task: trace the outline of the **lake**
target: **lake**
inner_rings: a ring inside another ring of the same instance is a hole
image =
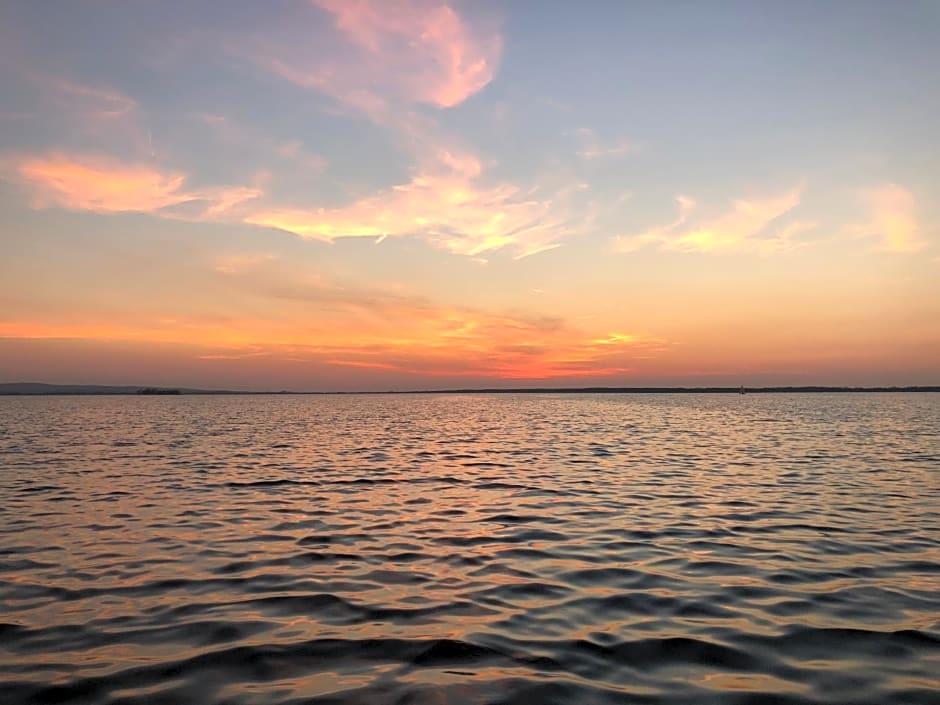
[[[940,394],[604,394],[95,397],[6,397],[0,403],[0,695],[3,703],[474,704],[625,703],[755,705],[940,703]]]

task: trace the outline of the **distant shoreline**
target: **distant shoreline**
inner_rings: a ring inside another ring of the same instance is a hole
[[[741,394],[742,387],[577,387],[555,388],[542,387],[532,388],[469,388],[410,390],[343,391],[285,391],[210,390],[189,388],[142,386],[56,385],[41,383],[0,383],[0,396],[107,396],[170,395],[175,396],[214,395],[351,395],[404,394]],[[925,386],[882,386],[860,387],[830,386],[784,386],[744,387],[744,394],[832,393],[940,393],[940,385]]]

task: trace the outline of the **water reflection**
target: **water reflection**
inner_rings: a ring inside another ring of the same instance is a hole
[[[940,683],[940,481],[940,395],[649,396],[439,396],[84,398],[0,399],[0,598],[0,680],[11,702],[513,702],[820,702],[935,702]]]

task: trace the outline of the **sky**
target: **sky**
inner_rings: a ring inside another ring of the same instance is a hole
[[[346,391],[497,387],[765,385],[899,385],[940,384],[940,4],[933,0],[795,2],[588,2],[409,0],[142,1],[5,0],[0,12],[0,381],[159,385],[260,390]]]

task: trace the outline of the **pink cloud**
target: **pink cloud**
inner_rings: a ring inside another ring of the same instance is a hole
[[[151,212],[193,200],[193,196],[183,191],[185,176],[178,172],[161,172],[151,167],[139,165],[124,165],[106,158],[86,155],[78,156],[54,153],[47,156],[32,157],[25,159],[18,164],[17,170],[22,179],[34,189],[34,204],[38,207],[54,205],[69,209],[102,212]]]
[[[858,227],[859,231],[876,235],[880,241],[879,248],[885,251],[901,253],[914,252],[924,249],[929,244],[923,236],[917,216],[917,209],[913,194],[902,186],[895,184],[886,184],[865,192],[865,199],[870,211],[869,223]]]
[[[162,170],[154,165],[122,162],[98,155],[57,153],[27,157],[14,162],[14,173],[32,193],[32,203],[37,209],[55,206],[73,210],[107,213],[136,212],[183,218],[183,214],[173,208],[193,203],[201,206],[196,214],[183,219],[200,219],[222,215],[241,203],[261,196],[260,189],[242,186],[223,186],[198,190],[185,189],[186,175],[177,171]]]
[[[376,66],[375,62],[392,60],[395,70],[405,71],[398,78],[405,95],[417,101],[444,107],[457,105],[486,86],[492,79],[501,49],[501,40],[498,35],[484,36],[474,31],[468,24],[448,3],[431,0],[397,0],[389,3],[376,0],[312,0],[313,4],[334,15],[337,27],[343,31],[352,44],[362,49],[368,55],[364,62]]]
[[[421,103],[443,108],[456,106],[481,90],[493,79],[502,51],[502,37],[490,26],[474,25],[447,2],[439,0],[311,0],[311,5],[331,18],[335,34],[325,36],[315,29],[301,40],[292,30],[263,42],[247,39],[230,44],[230,51],[247,57],[263,68],[295,84],[327,93],[347,105],[376,119],[381,119],[390,102]]]

